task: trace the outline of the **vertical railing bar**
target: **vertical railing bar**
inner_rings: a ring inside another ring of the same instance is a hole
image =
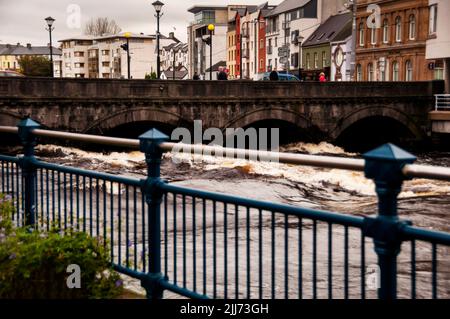
[[[344,227],[345,231],[345,235],[344,254],[344,298],[347,299],[349,298],[349,272],[348,249],[348,226],[346,226]]]
[[[217,237],[216,239],[217,234],[216,223],[216,202],[214,199],[213,204],[213,298],[216,299],[217,297],[217,254],[216,247],[217,241],[216,243]]]
[[[78,232],[80,229],[79,221],[80,217],[79,204],[79,176],[77,175],[75,175],[76,180],[75,185],[76,183],[76,228]],[[106,237],[105,235],[105,239],[106,241]]]
[[[55,172],[56,171],[52,170],[52,205],[52,229],[55,224],[56,215],[55,206],[56,206],[55,199]]]
[[[202,207],[203,205],[202,214],[203,221],[202,219],[203,229],[203,294],[206,295],[206,290],[207,292],[206,285],[207,267],[206,258],[207,260],[206,251],[206,201],[203,197],[202,202]]]
[[[45,221],[45,215],[44,196],[44,183],[43,179],[44,169],[41,168],[39,171],[40,173],[40,177],[39,175],[41,193],[40,194],[40,199],[41,217],[41,225],[42,229],[44,229]]]
[[[250,261],[251,263],[250,254],[250,243],[251,239],[250,234],[250,207],[246,206],[246,239],[247,237],[246,244],[246,253],[247,261],[246,259],[247,265],[247,299],[251,299],[250,279]]]
[[[61,222],[61,218],[62,214],[61,209],[61,175],[59,171],[57,173],[58,177],[57,181],[58,185],[58,194],[58,224],[60,230],[62,225]]]
[[[271,265],[271,299],[275,299],[275,259],[276,254],[275,249],[275,212],[272,211],[271,214]]]
[[[134,221],[133,225],[134,231],[134,269],[136,272],[138,263],[137,260],[137,188],[138,187],[134,186],[133,198],[134,206],[133,204]]]
[[[64,229],[67,230],[67,207],[68,209],[67,200],[67,173],[64,173],[63,178],[64,188]]]
[[[168,194],[164,192],[164,275],[168,277]]]
[[[285,265],[284,264],[285,272],[284,277],[285,295],[285,299],[289,299],[289,239],[288,241],[289,233],[289,217],[286,213],[285,216],[285,228],[284,235],[285,233],[284,240],[284,245],[285,249],[284,253]]]
[[[303,274],[303,259],[302,257],[303,251],[302,247],[303,243],[302,239],[303,235],[303,221],[301,217],[298,217],[299,224],[298,225],[298,239],[299,243],[298,248],[298,285],[299,299],[303,299],[303,282],[302,278]]]
[[[47,221],[47,231],[49,231],[50,227],[50,200],[49,181],[49,171],[50,170],[46,169],[46,203],[47,209],[46,213]]]
[[[259,299],[263,299],[263,249],[263,234],[262,215],[262,211],[263,210],[259,209],[259,222],[258,226],[259,236],[259,283]]]
[[[89,177],[89,217],[90,219],[89,224],[90,232],[90,236],[93,237],[93,198],[93,190],[92,192],[93,186],[93,181],[92,177]]]
[[[98,178],[96,178],[96,233],[97,237],[100,237],[100,192],[100,182]]]
[[[228,261],[227,236],[227,219],[228,211],[227,203],[224,203],[224,299],[228,299]]]
[[[122,263],[121,257],[122,257],[121,250],[121,246],[122,224],[122,218],[121,211],[122,207],[121,196],[121,185],[122,184],[118,183],[118,246],[118,264],[121,265]]]
[[[411,287],[412,299],[416,299],[416,249],[415,240],[411,240]]]
[[[192,197],[192,202],[193,214],[192,219],[193,217],[192,224],[192,230],[193,250],[193,291],[197,293],[197,279],[196,274],[197,276],[196,261],[197,258],[196,253],[196,197]]]
[[[365,257],[365,238],[366,238],[363,232],[361,231],[361,277],[361,299],[366,299],[365,275],[366,266]]]
[[[141,208],[142,232],[142,252],[141,257],[143,260],[143,272],[145,273],[147,268],[145,267],[147,266],[146,259],[147,256],[146,251],[146,245],[145,234],[146,230],[145,211],[145,197],[141,187]]]
[[[104,246],[106,249],[107,235],[107,187],[106,180],[102,180],[103,202],[103,232],[104,242]]]
[[[238,216],[239,212],[239,208],[237,204],[235,204],[235,299],[239,299],[239,220]]]
[[[432,245],[432,299],[437,299],[438,297],[437,287],[438,283],[437,278],[437,244],[433,242]]]
[[[73,174],[69,174],[70,191],[69,196],[70,215],[70,223],[72,230],[73,228],[73,193],[74,189],[73,188]],[[47,193],[48,195],[48,192]]]
[[[317,221],[315,218],[313,221],[313,250],[312,267],[313,295],[313,299],[317,299]]]
[[[183,258],[182,264],[183,270],[183,288],[186,288],[187,277],[186,270],[187,272],[186,252],[186,196],[182,194],[182,230],[183,252],[182,250]]]
[[[333,294],[332,289],[333,289],[332,260],[332,226],[333,226],[331,222],[329,222],[328,225],[328,299],[333,299]]]
[[[125,187],[125,191],[126,209],[125,207],[126,213],[125,211],[126,217],[126,267],[128,268],[130,267],[129,254],[130,243],[129,230],[129,185],[126,185]]]
[[[86,203],[87,205],[86,196],[86,176],[83,176],[83,211],[83,232],[86,233],[86,216],[87,218],[86,209]]]
[[[173,192],[173,254],[174,258],[173,263],[173,269],[174,275],[173,273],[174,283],[176,286],[177,282],[177,203],[177,194]]]
[[[112,181],[110,183],[111,190],[110,188],[110,240],[111,244],[110,246],[111,262],[114,263],[114,185]]]

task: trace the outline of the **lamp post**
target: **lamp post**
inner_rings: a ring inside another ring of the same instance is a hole
[[[159,80],[161,75],[160,64],[160,19],[162,16],[161,10],[164,5],[165,4],[158,0],[152,3],[153,7],[154,6],[156,13],[155,17],[157,18],[157,36],[156,34],[157,40],[157,76]]]
[[[130,58],[130,52],[129,39],[131,35],[129,32],[126,32],[124,35],[126,39],[126,44],[125,44],[121,46],[127,53],[127,61],[128,79],[131,79]]]
[[[52,32],[54,29],[52,26],[55,20],[51,17],[50,16],[45,19],[45,20],[48,26],[48,29],[45,29],[49,31],[50,45],[50,52],[51,70],[51,77],[54,77],[54,72],[53,57],[52,38]]]
[[[299,54],[298,64],[299,70],[299,79],[301,82],[302,78],[302,71],[301,73],[302,67],[302,44],[304,40],[304,37],[300,35],[298,36]]]
[[[210,80],[212,80],[212,70],[213,64],[212,66],[213,61],[212,54],[213,36],[213,32],[215,29],[215,28],[214,24],[209,24],[208,27],[209,32],[210,36],[209,42],[210,48]]]

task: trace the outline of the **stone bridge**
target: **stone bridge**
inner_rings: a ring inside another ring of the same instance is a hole
[[[223,129],[233,127],[282,126],[292,135],[301,134],[319,136],[321,140],[335,141],[352,131],[352,127],[363,129],[352,133],[361,137],[364,133],[364,128],[375,135],[391,130],[394,135],[401,129],[417,140],[426,140],[430,134],[431,126],[428,116],[434,105],[433,95],[444,92],[444,81],[424,82],[331,82],[327,83],[309,82],[290,83],[286,82],[214,81],[160,81],[138,80],[59,79],[26,77],[24,78],[0,78],[0,125],[15,125],[20,117],[30,116],[47,128],[68,131],[90,133],[126,133],[144,123],[173,128],[182,126],[192,129],[194,120],[203,120],[203,128],[216,127]]]

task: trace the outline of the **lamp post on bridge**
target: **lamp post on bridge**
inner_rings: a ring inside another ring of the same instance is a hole
[[[51,17],[50,16],[45,19],[46,23],[47,21],[48,28],[45,29],[49,31],[50,47],[50,52],[51,70],[51,77],[54,77],[54,72],[53,57],[52,38],[52,32],[54,29],[52,26],[55,20]]]
[[[124,35],[126,39],[126,44],[122,44],[121,47],[121,48],[127,52],[127,69],[128,79],[131,79],[130,60],[130,50],[129,39],[131,35],[131,33],[127,32]]]
[[[153,7],[154,6],[156,13],[155,17],[157,18],[157,32],[156,36],[157,40],[157,76],[159,80],[161,75],[160,62],[160,19],[163,15],[161,12],[162,8],[165,4],[158,0],[152,3]]]
[[[212,56],[213,50],[212,51],[213,40],[213,33],[215,29],[215,28],[214,24],[209,24],[208,27],[209,32],[210,36],[209,40],[210,50],[210,81],[212,81],[212,70],[213,64],[212,66],[213,60]]]

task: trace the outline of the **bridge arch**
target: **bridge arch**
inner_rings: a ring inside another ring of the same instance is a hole
[[[417,138],[421,139],[425,137],[425,132],[422,131],[413,120],[412,118],[405,113],[397,109],[383,106],[377,106],[373,107],[369,107],[355,110],[355,111],[348,114],[341,118],[338,123],[330,134],[330,137],[335,140],[345,131],[353,125],[358,122],[364,119],[374,117],[380,117],[389,118],[396,121],[400,123],[404,126]]]
[[[229,121],[222,129],[231,128],[243,128],[247,127],[252,124],[263,121],[276,120],[290,123],[300,128],[305,129],[309,128],[311,125],[309,120],[301,114],[293,111],[282,108],[262,108],[250,111],[236,117]]]
[[[124,125],[130,125],[134,123],[142,123],[147,122],[158,123],[166,126],[177,127],[184,124],[189,123],[178,114],[155,108],[136,108],[134,109],[125,109],[121,111],[102,118],[94,122],[94,123],[84,130],[85,133],[103,133]]]

